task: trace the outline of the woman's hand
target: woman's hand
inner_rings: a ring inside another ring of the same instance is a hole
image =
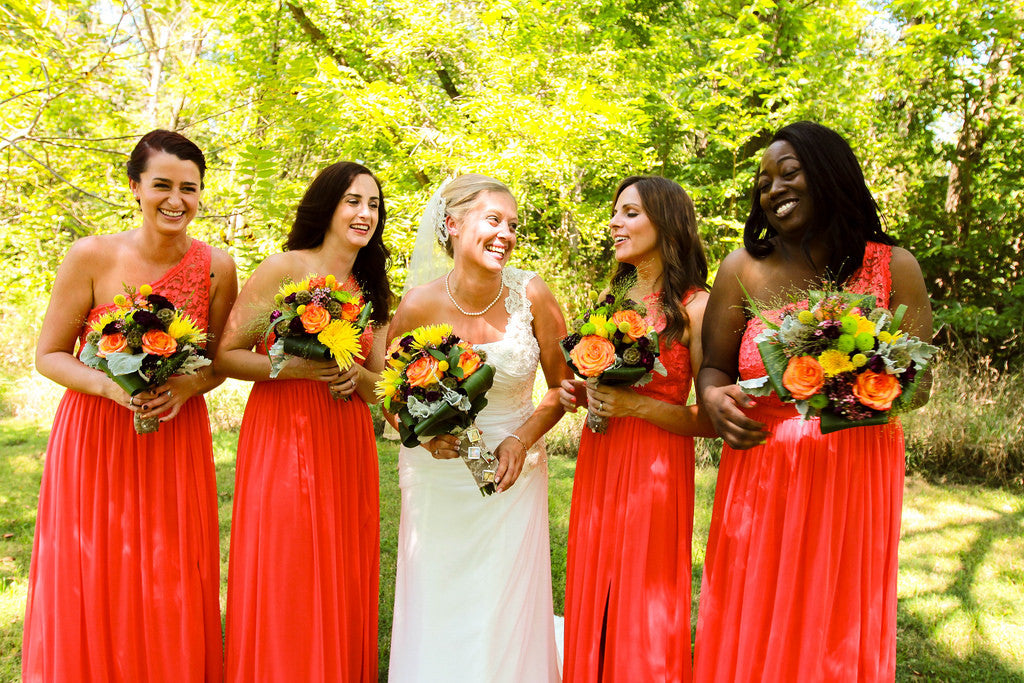
[[[587,399],[586,384],[582,380],[566,379],[561,382],[559,393],[559,400],[564,410],[568,412],[575,412],[579,408],[586,408],[588,404]]]
[[[728,445],[735,449],[744,450],[763,444],[769,435],[764,424],[748,417],[742,410],[756,406],[755,401],[750,397],[736,384],[722,386],[710,386],[705,389],[703,399],[704,407],[716,430]]]
[[[199,375],[179,375],[170,377],[166,383],[150,390],[141,392],[130,399],[128,407],[142,418],[159,417],[160,422],[166,422],[177,416],[184,405],[191,397],[199,393],[200,385],[203,381]]]
[[[522,471],[527,452],[525,445],[517,438],[510,436],[504,439],[494,452],[499,461],[494,480],[497,492],[505,491],[515,483]]]
[[[357,387],[357,381],[360,371],[360,366],[354,362],[348,369],[340,372],[336,380],[331,382],[329,386],[331,391],[334,396],[339,398],[343,397],[348,398],[354,393]]]
[[[588,409],[596,415],[603,417],[620,417],[639,416],[639,409],[643,398],[630,388],[599,384],[593,387],[585,385],[588,404]]]
[[[335,360],[312,360],[295,356],[288,360],[278,375],[278,379],[305,379],[324,382],[331,384],[338,383],[342,373]]]
[[[430,440],[421,444],[431,455],[434,459],[453,459],[459,457],[459,445],[460,441],[459,437],[445,434],[437,436]]]

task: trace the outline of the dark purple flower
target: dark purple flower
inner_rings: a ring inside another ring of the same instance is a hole
[[[296,296],[296,292],[292,292],[285,297],[283,301],[288,304],[294,304],[295,302]]]
[[[878,373],[882,372],[885,368],[885,364],[883,358],[879,355],[873,355],[868,361],[865,367],[866,367],[873,372]]]
[[[121,332],[120,321],[112,321],[106,324],[100,333],[103,335],[109,335],[119,333]]]
[[[564,349],[568,351],[574,348],[580,342],[581,338],[580,334],[575,333],[569,335],[562,341],[562,345]]]
[[[274,322],[282,316],[282,314],[280,310],[276,310],[271,312],[270,317],[270,322]]]
[[[614,303],[615,302],[615,298],[612,294],[608,294],[605,298],[603,303],[606,305],[610,305]]]
[[[145,330],[149,330],[156,329],[165,330],[165,326],[158,316],[148,311],[142,310],[137,310],[132,313],[132,318],[133,322],[141,327]]]
[[[293,335],[302,335],[305,331],[301,318],[297,316],[291,319],[289,323],[289,329]]]
[[[646,350],[650,347],[651,343],[650,339],[647,336],[641,337],[637,340],[637,344],[641,350]]]
[[[169,309],[174,310],[175,306],[166,298],[158,294],[152,293],[146,297],[148,302],[157,310],[164,309]]]
[[[436,390],[431,390],[426,392],[425,396],[426,402],[434,402],[440,400],[441,396],[440,392]]]

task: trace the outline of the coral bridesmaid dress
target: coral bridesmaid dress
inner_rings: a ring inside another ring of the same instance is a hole
[[[327,383],[305,380],[269,380],[255,383],[247,403],[239,439],[229,567],[226,637],[227,680],[293,683],[378,681],[379,479],[376,443],[368,405],[354,393],[350,400],[332,399]],[[364,356],[372,345],[372,331],[368,327],[362,341]]]
[[[28,682],[122,681],[213,682],[222,680],[222,648],[219,603],[219,535],[211,434],[205,400],[199,395],[188,400],[174,419],[161,424],[157,432],[140,436],[135,432],[132,412],[108,399],[67,390],[59,406],[48,444],[37,517],[23,643],[22,678]],[[181,261],[152,285],[154,290],[188,311],[201,327],[208,327],[211,247],[195,239]],[[90,311],[89,322],[112,307],[107,304]]]
[[[701,592],[695,651],[695,681],[892,681],[895,675],[896,595],[897,559],[904,475],[904,447],[900,423],[872,427],[854,427],[822,436],[817,419],[803,421],[792,405],[767,396],[748,414],[767,424],[771,435],[765,445],[739,452],[725,446],[721,458]],[[889,306],[891,247],[869,242],[862,266],[847,283],[847,291],[875,294],[879,305]],[[762,328],[758,320],[751,320],[742,339],[739,363],[741,378],[764,376],[765,370],[752,340]]]
[[[599,681],[611,682],[678,682],[691,680],[690,633],[691,580],[691,548],[694,496],[694,438],[673,434],[639,418],[611,418],[606,434],[598,435],[584,428],[579,450],[572,496],[567,554],[567,566],[564,679],[568,682]],[[689,349],[681,344],[661,345],[661,359],[668,372],[666,378],[659,375],[635,391],[668,403],[684,405],[690,393],[691,373]],[[655,328],[662,330],[665,323],[662,315]]]

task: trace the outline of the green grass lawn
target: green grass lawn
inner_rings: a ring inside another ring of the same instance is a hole
[[[991,488],[933,484],[915,477],[907,478],[900,554],[897,681],[1024,681],[1024,494]],[[0,681],[18,681],[21,633],[36,503],[48,426],[36,421],[0,418]],[[381,680],[385,680],[391,617],[399,505],[396,463],[398,450],[393,442],[381,441],[381,572],[380,627]],[[550,515],[555,607],[560,613],[564,601],[565,547],[574,461],[554,456],[551,460]],[[214,435],[221,524],[222,582],[226,580],[234,459],[235,433],[220,430]],[[694,595],[698,590],[716,472],[704,467],[697,472],[694,546]]]

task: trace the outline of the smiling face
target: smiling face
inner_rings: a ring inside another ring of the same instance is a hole
[[[653,259],[660,259],[660,251],[658,241],[658,231],[644,210],[639,192],[634,184],[624,188],[617,198],[609,225],[614,245],[615,257],[618,262],[638,266]]]
[[[517,240],[518,218],[516,203],[512,196],[504,192],[484,191],[479,194],[469,210],[457,220],[453,215],[446,218],[453,245],[453,253],[456,258],[479,263],[488,269],[499,270],[508,262]]]
[[[792,145],[785,140],[778,140],[770,145],[764,153],[757,182],[759,202],[771,227],[782,237],[802,235],[810,224],[813,217],[813,207],[803,167]]]
[[[153,229],[164,234],[175,234],[184,231],[197,213],[201,189],[201,178],[199,168],[193,161],[181,159],[164,151],[158,151],[151,154],[137,181],[129,180],[130,188],[142,211],[144,228]]]
[[[378,225],[380,198],[380,192],[376,182],[370,175],[360,174],[355,177],[350,186],[344,193],[333,214],[329,230],[329,234],[358,249],[368,244]]]

